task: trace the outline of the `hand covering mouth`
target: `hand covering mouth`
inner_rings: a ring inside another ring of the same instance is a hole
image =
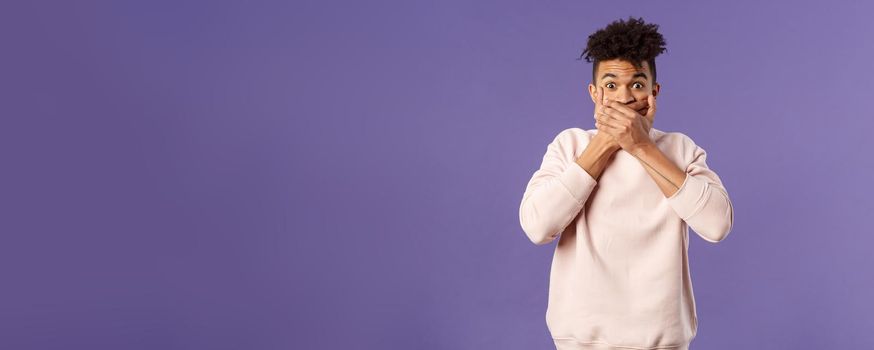
[[[642,115],[645,115],[649,107],[647,102],[645,101],[641,101],[639,102],[635,102],[628,105],[631,108],[635,109],[635,111],[636,111]],[[641,106],[638,108],[634,108],[638,106]]]

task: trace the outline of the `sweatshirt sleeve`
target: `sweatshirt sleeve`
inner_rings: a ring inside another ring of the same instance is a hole
[[[548,146],[539,169],[534,172],[523,194],[519,210],[519,216],[521,227],[529,239],[536,245],[544,245],[556,239],[560,234],[580,212],[584,206],[597,181],[579,165],[574,160],[575,156],[573,146],[575,141],[571,129],[566,129],[557,136]]]
[[[726,238],[733,226],[733,207],[727,191],[717,173],[710,169],[706,163],[707,152],[690,140],[692,152],[692,162],[686,167],[686,179],[677,192],[666,199],[678,215],[701,237],[708,242],[715,243],[719,242]]]

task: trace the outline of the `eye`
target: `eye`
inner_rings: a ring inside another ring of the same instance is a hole
[[[612,88],[612,85],[615,83],[610,82],[605,85],[609,88]]]
[[[643,88],[644,86],[644,84],[639,82],[635,82],[634,84],[636,85],[640,85],[640,88]]]

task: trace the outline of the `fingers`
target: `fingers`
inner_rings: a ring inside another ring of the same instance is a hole
[[[603,108],[604,102],[604,95],[603,91],[601,87],[596,87],[596,96],[595,100],[596,113],[600,113]]]
[[[597,107],[601,104],[602,104],[603,97],[603,93],[600,87],[596,86],[595,101],[596,107]]]
[[[596,122],[595,125],[597,130],[606,134],[607,135],[613,135],[608,131],[606,130],[607,126],[604,125],[599,122]]]
[[[620,125],[627,120],[629,121],[633,119],[626,116],[621,113],[616,109],[612,108],[608,105],[605,105],[600,109],[596,115],[596,119],[600,120],[602,123],[611,124],[616,126]],[[615,104],[615,101],[609,101],[608,99],[607,103],[610,104]]]
[[[600,104],[601,99],[601,97],[602,99],[600,90],[596,85],[594,93],[592,95],[592,99],[594,103],[596,110]]]
[[[605,105],[608,100],[605,95],[603,87],[596,86],[595,99],[595,113],[594,117],[597,122],[599,115],[604,114]]]
[[[598,114],[599,115],[605,115],[605,114],[609,115],[607,112],[607,106],[610,102],[609,98],[605,96],[603,87],[598,87],[599,100],[599,104],[596,109],[596,118]]]
[[[604,130],[609,127],[599,121],[597,121],[596,120],[595,125],[598,130]]]
[[[593,101],[594,99],[595,108],[593,117],[597,122],[598,115],[600,111],[600,107],[602,98],[602,94],[600,89],[597,85],[596,87],[596,91],[594,93]]]
[[[647,109],[646,117],[651,120],[653,120],[654,115],[656,111],[656,100],[655,96],[650,94],[647,99],[649,106],[648,111]]]
[[[608,109],[606,105],[610,103],[610,99],[605,96],[603,87],[596,87],[596,100],[598,101],[596,104],[596,114],[595,116],[597,129],[614,138],[619,128],[615,125],[620,121],[615,117],[611,116],[611,113],[616,113]]]
[[[599,115],[606,115],[620,121],[624,119],[633,120],[641,116],[645,116],[651,119],[655,112],[655,97],[649,94],[646,101],[640,100],[630,104],[626,104],[611,100],[605,96],[604,87],[596,86],[595,99],[596,100],[595,119],[597,120]],[[642,115],[640,110],[640,109],[647,105],[647,111]]]
[[[620,116],[628,117],[632,119],[638,116],[639,114],[638,112],[627,105],[615,101],[611,101],[605,106],[609,109],[617,111]]]
[[[622,128],[624,121],[618,117],[617,117],[608,113],[617,113],[610,111],[606,111],[606,113],[600,113],[596,115],[596,122],[616,128]]]
[[[617,128],[600,122],[601,121],[596,121],[596,126],[599,131],[602,131],[611,136],[616,137],[616,134],[621,130]]]
[[[648,109],[649,105],[647,100],[641,100],[626,106],[632,109],[639,114],[644,115],[646,112],[645,106]],[[640,110],[643,109],[643,111]]]
[[[598,100],[601,104],[602,109],[607,102],[608,101],[607,96],[604,96],[604,88],[603,86],[599,86],[598,89],[599,92],[600,90],[600,97]]]

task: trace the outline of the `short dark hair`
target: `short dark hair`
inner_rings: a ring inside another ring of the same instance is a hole
[[[626,22],[620,19],[609,24],[604,28],[589,35],[587,45],[580,57],[585,57],[587,62],[594,62],[592,68],[592,79],[593,84],[597,81],[596,76],[597,68],[600,61],[616,59],[621,59],[629,62],[639,69],[644,61],[648,62],[654,84],[656,80],[656,72],[655,57],[666,51],[664,37],[658,31],[658,24],[646,24],[641,17],[636,19],[630,16]]]

